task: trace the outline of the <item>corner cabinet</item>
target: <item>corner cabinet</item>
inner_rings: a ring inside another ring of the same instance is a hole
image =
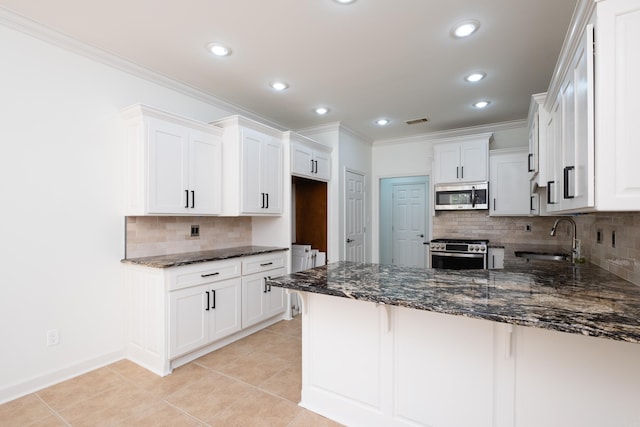
[[[248,215],[254,216],[267,215],[282,215],[283,209],[284,179],[283,181],[284,152],[282,138],[282,132],[241,116],[233,116],[213,123],[224,129],[224,160],[223,164],[224,178],[223,214],[227,216]]]
[[[219,215],[222,211],[222,129],[143,105],[135,105],[124,110],[121,115],[125,121],[127,164],[127,192],[126,211],[127,215]]]
[[[226,260],[206,262],[168,268],[155,268],[138,265],[127,265],[125,269],[128,295],[127,334],[126,354],[128,359],[161,376],[169,375],[173,369],[283,319],[286,309],[286,301],[284,290],[280,288],[267,289],[262,286],[257,286],[259,293],[246,287],[257,278],[264,284],[264,277],[283,275],[286,271],[286,259],[284,250],[272,253],[242,257]],[[255,301],[259,301],[259,315],[255,315]]]
[[[530,215],[531,211],[530,184],[527,167],[530,158],[526,149],[503,149],[490,151],[490,208],[489,215],[494,216],[507,216]]]
[[[640,176],[637,172],[637,160],[640,156],[640,131],[635,121],[640,112],[637,101],[640,96],[640,87],[637,83],[637,76],[640,71],[640,51],[635,46],[640,38],[640,2],[636,0],[605,0],[596,2],[589,1],[579,2],[568,34],[572,35],[565,43],[549,89],[545,107],[549,114],[547,129],[549,148],[547,165],[549,172],[547,179],[547,208],[549,212],[566,213],[601,211],[640,211]]]
[[[489,144],[492,134],[487,132],[486,134],[474,135],[462,137],[450,138],[443,140],[434,141],[434,183],[452,183],[488,181],[488,164]]]
[[[291,167],[291,174],[309,179],[323,181],[329,181],[331,177],[331,148],[318,143],[310,139],[292,132],[285,132],[285,140],[289,140]]]

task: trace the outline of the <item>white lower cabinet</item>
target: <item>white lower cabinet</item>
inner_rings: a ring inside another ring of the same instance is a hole
[[[162,269],[135,265],[126,265],[128,297],[127,358],[161,376],[171,373],[172,369],[281,320],[286,310],[285,296],[283,288],[264,287],[264,278],[270,276],[275,277],[286,273],[285,251],[224,260],[200,263]]]
[[[221,282],[202,285],[174,291],[169,293],[169,316],[170,320],[169,341],[169,359],[177,357],[216,341],[241,329],[241,278],[236,278]]]
[[[502,247],[488,247],[488,258],[487,262],[488,264],[487,269],[503,269],[504,265],[505,249]]]

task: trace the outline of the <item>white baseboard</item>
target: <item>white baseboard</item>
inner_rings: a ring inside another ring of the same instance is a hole
[[[124,351],[119,351],[95,358],[72,364],[60,369],[55,370],[0,388],[0,404],[16,399],[72,378],[121,360],[125,357]]]

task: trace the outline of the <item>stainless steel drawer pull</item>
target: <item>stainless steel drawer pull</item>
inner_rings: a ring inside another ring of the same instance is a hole
[[[219,272],[215,272],[213,273],[205,274],[201,274],[202,279],[203,278],[206,277],[215,276],[220,274]]]
[[[273,262],[268,262],[266,263],[261,263],[260,265],[261,267],[268,266],[273,264]]]

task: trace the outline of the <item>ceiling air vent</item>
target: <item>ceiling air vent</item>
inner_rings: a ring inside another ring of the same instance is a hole
[[[421,118],[409,120],[408,119],[405,123],[408,125],[412,125],[424,123],[428,122],[428,120],[425,116],[425,118]]]

